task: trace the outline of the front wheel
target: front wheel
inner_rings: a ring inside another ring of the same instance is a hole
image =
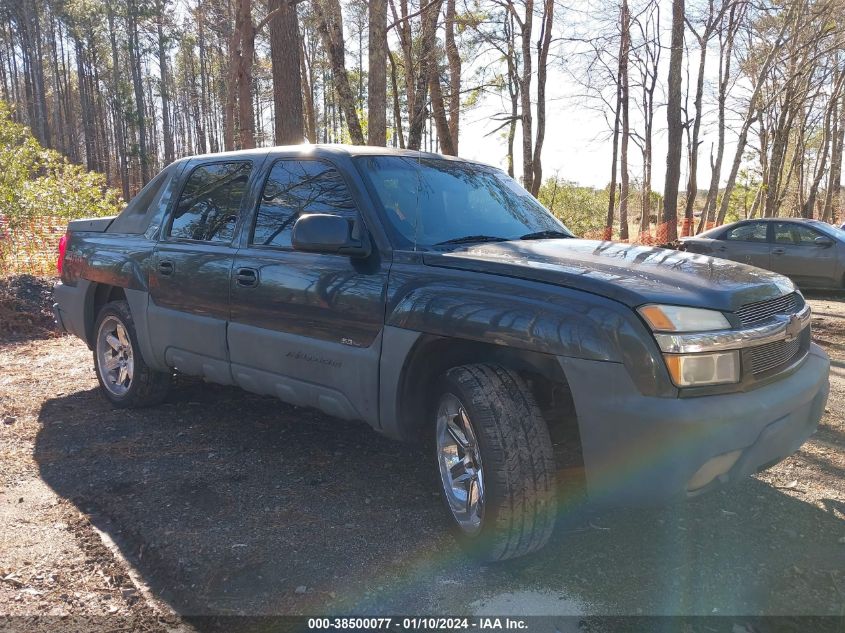
[[[137,335],[128,303],[124,301],[117,301],[106,304],[100,311],[95,327],[96,338],[94,349],[94,359],[96,372],[103,394],[117,408],[133,408],[150,406],[160,403],[166,397],[171,381],[171,374],[156,371],[147,366],[139,352]]]
[[[550,536],[555,522],[556,506],[554,491],[555,470],[552,446],[547,427],[533,394],[519,373],[498,365],[478,364],[455,367],[448,371],[438,383],[434,411],[436,450],[443,499],[450,513],[454,529],[460,541],[474,555],[486,561],[500,561],[525,555],[544,547]]]

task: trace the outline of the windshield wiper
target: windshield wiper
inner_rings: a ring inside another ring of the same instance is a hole
[[[460,244],[480,242],[496,242],[509,241],[505,238],[486,235],[468,235],[447,240],[434,244],[434,246],[440,246],[454,244]]]
[[[561,231],[551,230],[545,230],[526,234],[521,236],[519,239],[524,240],[546,239],[565,238],[570,238],[575,237],[570,234]]]

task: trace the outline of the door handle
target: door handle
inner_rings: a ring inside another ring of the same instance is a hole
[[[174,266],[172,262],[168,261],[161,261],[158,265],[158,270],[161,275],[168,276],[172,274],[174,270]]]
[[[248,268],[239,268],[236,273],[236,282],[238,286],[245,287],[254,287],[258,285],[258,272],[256,269]]]
[[[786,253],[785,249],[781,247],[777,247],[772,249],[772,254],[780,255]]]

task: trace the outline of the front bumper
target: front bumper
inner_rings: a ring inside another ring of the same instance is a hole
[[[813,344],[798,368],[784,378],[750,391],[680,399],[644,396],[635,386],[622,364],[559,357],[571,388],[579,424],[588,492],[591,502],[613,505],[641,505],[659,503],[687,497],[742,478],[779,461],[796,451],[815,430],[823,413],[829,390],[829,359],[821,348]],[[690,491],[690,482],[699,470],[712,459],[735,451],[740,453],[728,470],[707,485]]]

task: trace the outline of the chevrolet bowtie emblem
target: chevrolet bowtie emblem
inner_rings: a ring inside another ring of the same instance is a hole
[[[796,315],[794,314],[790,316],[786,326],[786,340],[789,341],[793,340],[800,335],[802,328],[802,320]]]

